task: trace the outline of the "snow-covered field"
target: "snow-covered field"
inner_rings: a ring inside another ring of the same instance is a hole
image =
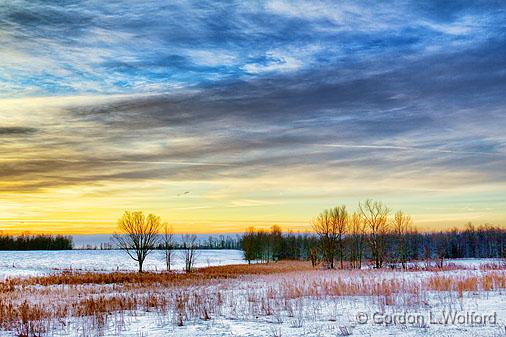
[[[71,251],[0,251],[0,279],[5,279],[6,277],[27,276],[45,275],[64,270],[99,271],[133,271],[137,270],[137,263],[129,258],[125,252],[118,250],[73,250]],[[201,267],[215,265],[237,264],[244,263],[242,251],[236,250],[199,250],[195,267]],[[148,271],[161,271],[166,269],[163,251],[155,251],[146,258],[144,269]],[[181,270],[184,266],[180,251],[174,251],[174,260],[171,268],[177,270]]]
[[[24,284],[0,291],[0,310],[20,308],[17,314],[25,320],[0,332],[0,336],[22,336],[25,329],[32,328],[40,332],[37,336],[79,337],[84,336],[134,337],[261,336],[279,337],[320,336],[480,336],[506,336],[506,266],[499,260],[459,260],[449,262],[452,266],[445,270],[428,267],[413,271],[391,270],[323,270],[310,268],[309,263],[299,262],[281,262],[272,265],[285,265],[295,268],[271,273],[246,274],[231,278],[199,277],[197,273],[183,282],[171,282],[62,285],[58,283],[48,286]],[[257,270],[264,265],[242,266],[240,270]],[[5,327],[9,319],[1,316],[0,322]]]

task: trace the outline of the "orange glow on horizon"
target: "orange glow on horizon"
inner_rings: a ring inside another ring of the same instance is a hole
[[[0,231],[7,233],[111,234],[116,230],[116,221],[125,210],[140,210],[158,215],[178,233],[240,233],[250,226],[268,228],[276,223],[286,231],[306,231],[311,229],[311,219],[324,209],[345,203],[351,213],[360,201],[369,198],[382,201],[394,211],[402,210],[413,217],[419,230],[445,230],[471,222],[477,225],[488,223],[498,225],[506,224],[506,214],[504,210],[504,194],[506,182],[487,181],[479,170],[441,170],[433,174],[412,170],[379,176],[374,168],[366,165],[318,166],[303,162],[291,166],[278,165],[246,174],[247,165],[236,170],[234,160],[241,159],[224,157],[212,160],[206,156],[202,161],[182,160],[158,160],[156,154],[172,149],[180,154],[206,145],[207,138],[191,137],[179,132],[169,139],[164,134],[146,134],[142,137],[122,138],[99,142],[87,133],[101,127],[97,132],[106,137],[108,131],[104,126],[95,124],[92,119],[77,119],[67,115],[67,107],[84,106],[97,103],[115,102],[118,97],[102,97],[82,96],[59,98],[35,98],[0,100],[0,113],[4,125],[23,125],[29,136],[9,138],[8,147],[0,158],[6,178],[0,181]],[[348,145],[329,147],[315,145],[309,149],[318,153],[331,153],[339,158],[334,151],[349,151]],[[152,155],[151,160],[127,159],[134,155]],[[395,162],[397,153],[388,152],[390,161]],[[52,132],[36,132],[37,128],[45,128]],[[55,146],[54,135],[61,137]],[[397,148],[387,146],[387,152]],[[80,134],[75,130],[86,130]]]
[[[63,222],[41,221],[24,221],[20,223],[16,220],[0,220],[0,234],[9,235],[36,234],[67,235],[81,235],[112,234],[116,232],[116,227],[115,223],[99,222]],[[174,234],[219,234],[242,233],[250,226],[260,229],[268,230],[275,225],[280,227],[285,232],[292,232],[299,233],[312,232],[312,228],[310,222],[298,224],[294,223],[274,222],[251,221],[233,225],[226,225],[222,223],[195,223],[189,224],[166,223],[173,228]],[[454,228],[463,229],[468,223],[456,223],[443,226],[435,224],[426,224],[420,225],[415,223],[416,230],[420,232],[428,232],[447,231]],[[473,223],[476,227],[486,223]],[[491,223],[491,225],[496,225],[502,227],[506,226]]]

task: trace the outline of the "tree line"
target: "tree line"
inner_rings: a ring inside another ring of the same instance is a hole
[[[71,236],[53,235],[29,235],[11,236],[2,234],[0,237],[0,250],[71,250],[73,247],[73,241]]]
[[[197,240],[196,244],[196,248],[200,250],[205,250],[210,249],[214,250],[227,249],[231,249],[240,250],[241,248],[240,241],[241,237],[238,233],[237,235],[227,235],[209,236],[205,239]],[[114,239],[112,242],[102,243],[98,245],[94,245],[88,244],[79,249],[94,250],[112,250],[119,249]],[[179,237],[175,237],[172,243],[172,250],[180,250],[184,249],[184,244],[179,239],[178,241]],[[159,242],[157,246],[153,248],[156,250],[165,250],[165,246],[163,242]]]
[[[322,211],[312,222],[312,233],[283,233],[278,226],[273,226],[270,231],[248,228],[240,240],[245,259],[249,262],[256,260],[267,262],[283,259],[294,259],[311,260],[312,264],[322,263],[328,268],[361,268],[365,262],[378,269],[387,265],[406,267],[409,261],[418,260],[438,260],[441,265],[447,258],[506,258],[506,230],[496,226],[488,225],[476,226],[469,224],[463,229],[454,229],[447,231],[424,233],[417,230],[410,216],[401,211],[393,212],[383,203],[379,201],[367,200],[360,203],[355,211],[349,212],[344,205]]]
[[[209,236],[207,239],[197,240],[195,244],[197,249],[202,250],[211,249],[215,250],[224,249],[241,249],[240,241],[240,237],[235,237],[228,235],[221,235],[217,236]],[[184,249],[184,243],[182,240],[180,241],[173,240],[172,248],[176,250]],[[163,250],[165,247],[163,243],[160,243],[155,249]]]
[[[455,229],[447,232],[419,233],[414,225],[411,217],[400,210],[394,213],[384,203],[369,199],[358,204],[357,209],[350,213],[344,204],[323,211],[312,220],[313,233],[283,233],[279,226],[272,226],[270,230],[257,230],[253,227],[248,228],[238,242],[222,236],[217,240],[211,237],[207,243],[207,247],[235,247],[240,246],[244,253],[244,258],[250,263],[255,260],[267,262],[283,259],[299,259],[310,260],[313,266],[321,262],[328,268],[361,268],[365,262],[376,268],[381,268],[386,265],[407,267],[409,261],[425,259],[438,259],[442,265],[446,258],[466,258],[506,257],[506,231],[502,228],[489,225],[476,227],[469,223],[464,230]],[[185,263],[185,271],[191,272],[198,256],[198,249],[202,247],[194,234],[181,235],[181,241],[176,241],[171,227],[161,221],[160,217],[153,214],[145,215],[140,211],[132,212],[126,211],[118,221],[119,232],[113,236],[116,245],[138,263],[140,273],[142,272],[145,259],[153,250],[163,249],[168,272],[170,271],[175,249],[180,249]]]
[[[297,259],[304,260],[309,258],[310,251],[318,245],[318,240],[315,235],[304,233],[282,233],[280,226],[273,225],[270,230],[256,229],[252,227],[247,228],[240,241],[240,244],[244,254],[244,259],[250,263],[254,261],[268,262],[286,259]]]

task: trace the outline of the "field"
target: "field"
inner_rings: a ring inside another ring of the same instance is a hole
[[[125,252],[118,250],[67,250],[63,251],[0,251],[0,279],[7,277],[47,275],[65,270],[105,272],[122,271],[136,271],[138,267],[136,262],[126,257]],[[203,267],[217,265],[244,263],[241,250],[212,250],[199,250],[196,262],[196,267]],[[162,251],[154,251],[146,259],[144,268],[148,271],[163,271],[166,267]],[[174,270],[183,270],[184,262],[181,257],[180,251],[175,251],[172,266]]]
[[[506,336],[506,265],[498,260],[449,261],[443,269],[424,263],[415,264],[405,271],[391,269],[337,270],[313,269],[309,262],[285,261],[267,264],[214,266],[201,268],[190,274],[175,272],[170,273],[96,272],[61,272],[51,275],[9,278],[1,283],[0,308],[1,336],[130,336],[134,337],[185,336],[395,336]]]

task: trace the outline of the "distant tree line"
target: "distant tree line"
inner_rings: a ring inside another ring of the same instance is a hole
[[[312,249],[318,245],[318,240],[315,235],[306,233],[282,233],[280,227],[275,225],[269,231],[261,229],[257,230],[253,227],[249,227],[243,235],[240,241],[241,247],[244,253],[244,258],[250,263],[256,260],[266,262],[289,259],[307,260]]]
[[[195,243],[196,248],[200,250],[211,249],[234,249],[241,250],[240,236],[235,237],[228,235],[220,235],[218,236],[210,236],[206,239],[200,240],[197,239]],[[181,240],[181,242],[173,240],[172,248],[176,250],[180,249],[184,249],[184,240]],[[162,241],[155,249],[165,249],[164,243]]]
[[[230,249],[241,250],[241,235],[220,235],[218,236],[209,236],[208,238],[200,240],[197,239],[196,245],[197,249],[201,250],[210,249]],[[116,242],[111,242],[105,243],[101,243],[98,245],[93,245],[89,244],[82,247],[81,249],[92,250],[109,250],[120,249],[116,244]],[[173,250],[181,250],[184,246],[183,242],[178,241],[176,236],[173,235],[171,246]],[[165,240],[160,240],[154,248],[156,250],[165,250]],[[162,239],[166,234],[161,233]]]
[[[11,236],[2,234],[0,237],[0,250],[71,250],[73,247],[72,237],[59,235],[29,235]]]
[[[436,260],[442,265],[445,259],[462,258],[506,258],[506,229],[490,225],[475,226],[469,223],[464,229],[453,229],[448,231],[421,233],[416,230],[410,216],[401,211],[393,212],[380,201],[367,200],[359,204],[358,209],[350,214],[344,205],[322,211],[312,222],[313,233],[282,233],[280,227],[274,226],[268,231],[249,227],[241,238],[241,247],[244,253],[244,258],[249,262],[256,260],[266,262],[284,259],[294,259],[311,260],[312,264],[322,263],[328,268],[361,268],[365,262],[378,269],[387,265],[406,268],[409,261],[420,260]]]
[[[415,257],[423,256],[424,258],[427,254],[441,258],[506,258],[506,230],[500,227],[487,224],[478,226],[468,223],[464,230],[453,229],[449,232],[429,233],[422,234],[425,240],[423,240],[421,246],[415,242],[410,243],[412,247],[418,246],[418,249],[413,249]],[[410,240],[416,240],[416,238],[410,238]]]

